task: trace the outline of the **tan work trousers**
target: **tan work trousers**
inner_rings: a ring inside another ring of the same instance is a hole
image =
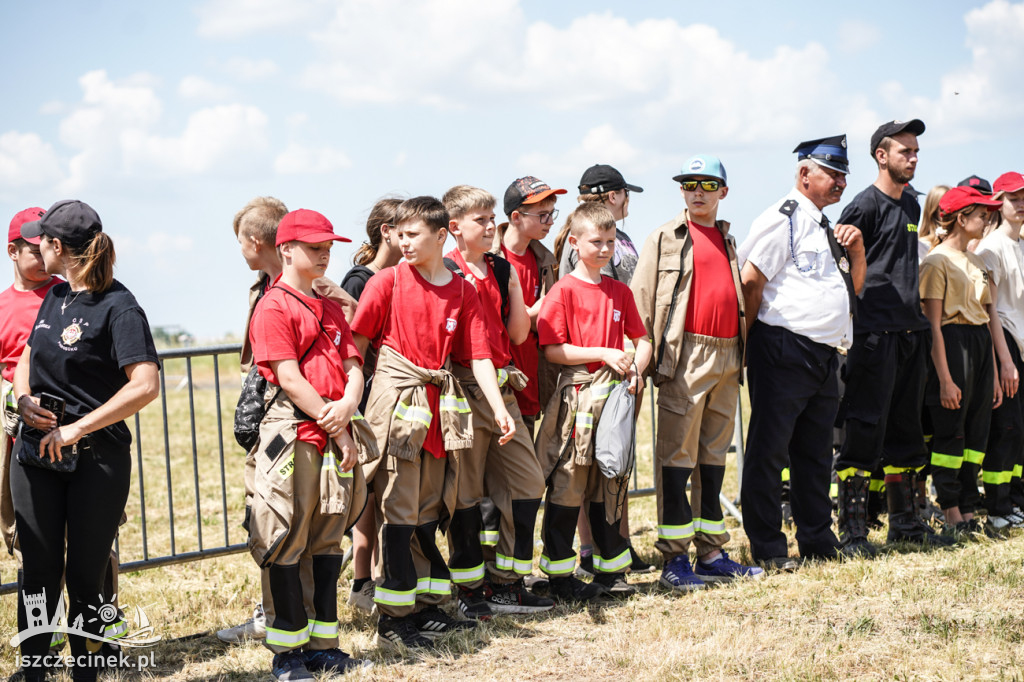
[[[263,603],[267,626],[266,647],[277,653],[297,649],[320,650],[338,647],[337,586],[342,564],[342,542],[345,532],[362,510],[353,508],[340,515],[321,514],[321,470],[324,459],[313,445],[297,440],[294,448],[293,495],[293,512],[288,533],[272,562],[262,569]],[[365,485],[361,468],[357,465],[352,471],[351,483],[355,489]]]
[[[727,453],[732,440],[739,389],[741,366],[739,338],[726,339],[685,333],[680,354],[681,363],[673,380],[660,386],[657,399],[658,413],[655,466],[658,520],[658,539],[655,546],[668,559],[687,552],[692,541],[698,555],[702,556],[725,545],[730,538],[726,530],[719,497],[724,476]],[[691,483],[690,500],[686,495],[687,480]]]

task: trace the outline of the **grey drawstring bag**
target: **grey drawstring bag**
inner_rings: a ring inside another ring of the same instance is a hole
[[[622,381],[612,388],[602,410],[594,437],[595,459],[602,474],[608,479],[621,479],[627,477],[632,471],[635,461],[635,396],[628,392],[630,382]]]

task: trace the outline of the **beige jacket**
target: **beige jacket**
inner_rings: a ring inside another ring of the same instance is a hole
[[[294,455],[298,424],[303,421],[291,400],[282,392],[270,406],[260,426],[260,440],[254,456],[256,467],[248,543],[251,555],[262,568],[271,563],[292,528]],[[333,440],[323,454],[320,476],[320,510],[322,514],[347,515],[346,532],[355,522],[366,503],[366,484],[359,466],[348,472],[341,472],[336,454],[341,449]],[[356,445],[360,463],[375,461],[379,456],[377,442],[363,418],[357,415],[351,420],[351,434]],[[277,387],[268,383],[267,400],[277,392]]]
[[[536,443],[537,454],[546,478],[550,477],[551,473],[566,456],[571,456],[576,465],[587,466],[592,465],[594,453],[593,435],[600,420],[601,412],[612,387],[623,379],[623,375],[616,373],[605,365],[592,374],[582,365],[563,365],[557,379],[556,389],[544,411],[544,417]]]
[[[685,323],[693,277],[692,241],[689,234],[686,208],[681,213],[652,232],[645,241],[630,285],[641,317],[653,344],[653,359],[648,370],[654,384],[659,385],[674,378],[680,361],[679,353],[685,332]],[[736,290],[742,358],[746,339],[745,310],[735,240],[728,234],[729,222],[717,221],[716,226],[723,235]]]

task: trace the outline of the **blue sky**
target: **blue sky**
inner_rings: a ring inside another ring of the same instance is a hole
[[[117,276],[135,292],[154,325],[179,325],[208,340],[242,329],[251,274],[240,257],[230,224],[234,213],[255,195],[274,194],[290,207],[318,209],[358,243],[369,207],[385,193],[439,195],[456,183],[478,184],[500,197],[510,180],[527,173],[573,191],[585,167],[610,162],[647,191],[634,197],[625,228],[637,243],[683,205],[672,177],[692,153],[717,153],[729,172],[730,193],[719,210],[741,240],[754,217],[791,187],[797,142],[844,132],[849,136],[852,172],[844,203],[873,180],[875,171],[867,149],[870,134],[882,121],[920,117],[927,123],[915,186],[921,189],[976,173],[991,179],[1008,170],[1024,170],[1024,93],[1017,86],[1024,57],[1024,4],[1005,0],[831,3],[538,2],[533,0],[207,0],[196,2],[132,3],[113,1],[1,4],[5,41],[0,79],[6,105],[0,108],[0,214],[6,222],[21,208],[77,197],[96,207],[119,250]],[[352,247],[336,246],[329,274],[338,281],[350,266]],[[572,193],[560,200],[564,218],[574,201]],[[11,283],[10,269],[1,269],[0,287]]]

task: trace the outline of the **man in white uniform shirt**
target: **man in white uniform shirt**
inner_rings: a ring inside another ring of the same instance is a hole
[[[785,197],[771,206],[754,221],[749,235],[738,251],[749,331],[747,357],[751,411],[741,493],[745,527],[753,559],[773,569],[792,570],[797,562],[788,557],[787,539],[781,529],[781,471],[790,466],[791,503],[800,557],[807,559],[836,559],[839,543],[831,529],[830,476],[832,461],[832,430],[839,403],[837,349],[851,347],[856,294],[863,287],[866,265],[861,231],[851,225],[830,226],[821,209],[840,200],[849,170],[845,134],[801,143],[794,151],[798,154],[796,187]]]

